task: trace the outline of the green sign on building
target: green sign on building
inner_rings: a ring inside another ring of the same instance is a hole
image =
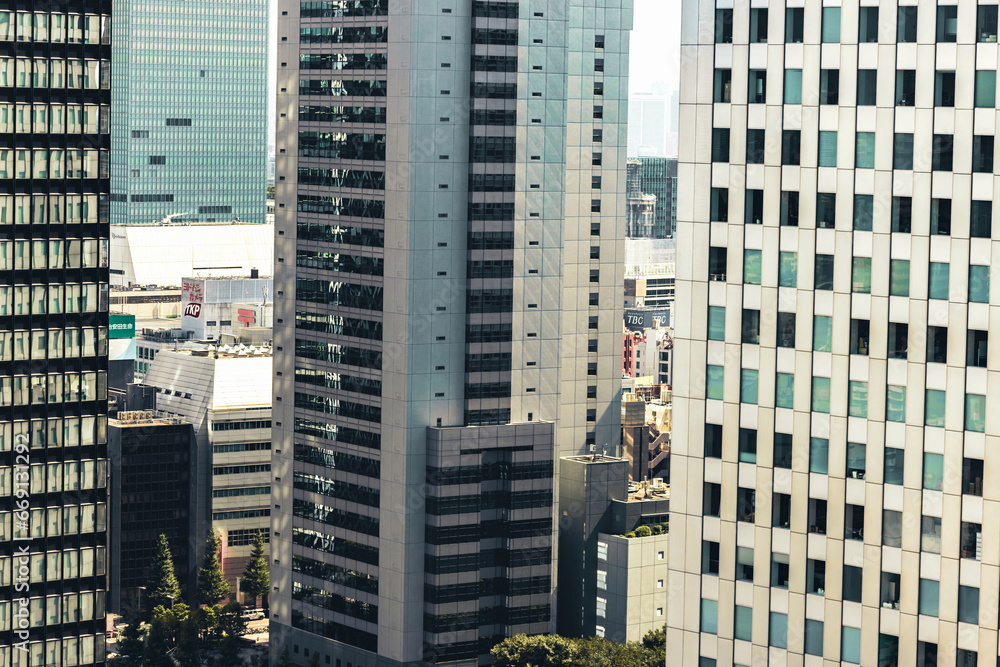
[[[109,314],[109,338],[113,339],[128,338],[135,338],[135,316],[128,314]]]

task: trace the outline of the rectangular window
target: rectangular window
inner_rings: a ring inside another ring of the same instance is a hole
[[[955,71],[937,71],[935,74],[935,107],[955,107]]]
[[[915,4],[911,6],[899,6],[897,10],[897,43],[915,43],[917,36],[917,12],[918,8]]]
[[[718,424],[710,424],[706,423],[704,437],[704,456],[707,458],[721,458],[722,454],[722,426]]]
[[[835,69],[821,69],[820,90],[820,105],[839,105],[839,70]]]
[[[919,584],[918,613],[922,615],[937,617],[939,606],[939,587],[940,585],[938,581],[921,578]]]
[[[890,547],[901,547],[902,521],[902,516],[901,512],[890,510],[883,510],[882,545]]]
[[[895,106],[912,107],[915,103],[915,94],[916,70],[899,70],[896,72],[895,95]]]
[[[717,306],[709,306],[708,311],[708,340],[725,341],[725,308]]]
[[[944,427],[945,423],[945,410],[946,406],[945,399],[945,391],[939,390],[927,389],[925,399],[925,425],[936,427]]]
[[[716,69],[714,81],[714,102],[719,103],[731,103],[731,86],[732,69]]]
[[[800,6],[799,8],[786,8],[785,35],[785,43],[803,43],[804,11]]]
[[[766,101],[766,70],[758,69],[750,69],[748,79],[748,104],[764,104]]]
[[[875,145],[875,132],[858,132],[856,135],[856,144],[855,167],[861,169],[874,169]]]
[[[884,459],[884,481],[886,484],[903,485],[904,461],[904,450],[890,447],[886,447]]]
[[[712,161],[725,163],[729,162],[730,144],[730,130],[727,128],[713,128],[712,133]]]
[[[985,368],[987,367],[988,345],[988,331],[969,329],[967,336],[967,366]]]
[[[949,263],[930,262],[929,271],[928,298],[937,299],[948,300],[949,296]]]
[[[703,541],[702,556],[702,574],[719,575],[719,543],[711,541]]]
[[[800,155],[801,133],[799,130],[782,130],[782,143],[781,164],[795,166],[800,164]]]
[[[961,585],[959,586],[958,607],[958,621],[975,625],[979,625],[980,591],[978,588]],[[976,664],[975,660],[969,663],[958,663],[963,666],[967,664],[972,665]]]
[[[799,192],[793,191],[782,191],[780,203],[780,217],[779,222],[780,226],[788,226],[797,227],[799,220]]]
[[[854,257],[852,269],[852,292],[869,294],[871,291],[871,257]]]
[[[769,638],[769,645],[778,648],[787,649],[787,644],[788,630],[787,615],[782,613],[770,611]]]
[[[941,520],[939,517],[927,516],[922,516],[921,525],[921,551],[936,554],[941,554]]]
[[[744,283],[761,285],[761,250],[748,249],[744,251]]]
[[[942,454],[930,453],[925,452],[923,456],[923,488],[931,490],[942,490],[943,478],[943,471],[944,463]],[[945,392],[941,392],[942,396]]]
[[[741,369],[741,402],[749,404],[758,404],[758,379],[759,371],[752,369]]]
[[[909,296],[909,286],[910,264],[909,260],[895,260],[890,260],[890,279],[889,294],[895,296]]]
[[[973,173],[993,173],[994,137],[985,135],[975,135],[973,138],[973,158],[972,169]]]
[[[875,106],[876,102],[877,82],[877,70],[859,69],[857,73],[858,78],[857,83],[857,99],[856,104],[859,106]]]
[[[738,456],[740,462],[756,463],[757,451],[757,432],[752,429],[739,428],[738,449],[739,447]]]
[[[818,254],[815,256],[814,289],[819,290],[833,290],[833,279],[834,257],[833,255]]]
[[[947,363],[948,337],[947,327],[927,326],[927,343],[926,360],[930,363]]]
[[[996,70],[977,70],[975,81],[975,107],[980,108],[994,108],[996,97]]]
[[[752,608],[737,605],[735,608],[734,621],[734,638],[739,640],[748,641],[752,641],[752,621],[753,617]]]
[[[777,317],[777,347],[795,348],[795,326],[796,318],[795,313],[792,313],[779,311]]]
[[[857,231],[872,231],[872,225],[874,198],[873,195],[854,194],[854,229]]]
[[[768,8],[751,8],[750,13],[750,43],[767,43],[768,19]]]
[[[932,171],[953,171],[953,135],[934,134],[932,142]]]
[[[933,235],[950,235],[952,203],[951,199],[942,199],[936,198],[932,199],[931,214],[931,226],[930,233]]]
[[[868,383],[863,381],[849,381],[849,416],[863,418],[867,418],[868,394]]]
[[[822,316],[816,315],[814,319],[813,344],[813,349],[817,351],[827,352],[831,352],[832,348],[832,318],[829,316]]]
[[[760,311],[755,309],[742,309],[741,334],[741,342],[751,344],[759,344],[760,332]]]
[[[993,43],[997,42],[998,9],[997,5],[979,5],[977,12],[977,41],[982,42]]]
[[[976,432],[985,432],[985,395],[966,394],[965,405],[965,430]]]
[[[895,133],[894,138],[893,161],[893,169],[906,170],[912,170],[913,166],[913,133]]]
[[[887,385],[886,412],[886,420],[894,422],[905,422],[906,394],[906,386],[901,386]]]
[[[829,446],[829,442],[826,438],[810,438],[810,472],[822,474],[828,474]]]
[[[847,460],[846,473],[849,478],[864,479],[866,471],[866,445],[863,443],[851,443],[849,442],[847,446]],[[867,395],[867,387],[866,389],[866,397]]]
[[[744,224],[762,224],[763,212],[763,190],[757,189],[747,189],[745,193],[745,205]]]
[[[812,409],[814,412],[829,413],[830,409],[830,378],[820,377],[812,377]]]
[[[989,303],[989,289],[990,267],[983,265],[970,265],[969,270],[969,293],[968,298],[970,302],[979,303]]]
[[[732,43],[733,13],[733,9],[716,9],[715,14],[715,43],[721,43],[728,44]]]
[[[764,164],[765,143],[764,145],[765,133],[764,129],[748,129],[746,133],[746,164]]]
[[[786,69],[784,80],[784,104],[802,104],[802,69]]]
[[[859,9],[859,26],[858,43],[878,43],[878,6],[865,6]]]
[[[718,601],[712,600],[702,599],[701,618],[701,631],[710,634],[717,634],[718,618]]]
[[[940,43],[956,42],[957,36],[957,5],[943,5],[937,7],[936,37],[936,41]]]
[[[843,600],[861,603],[863,572],[862,568],[853,566],[845,565],[843,572],[842,588]]]
[[[818,161],[818,166],[823,167],[837,167],[837,131],[819,131]]]
[[[982,528],[981,524],[962,521],[960,531],[960,558],[967,559],[981,560],[982,544]]]
[[[711,188],[710,199],[710,212],[711,220],[718,222],[728,222],[729,201],[728,203],[729,193],[728,188]]]
[[[789,373],[779,373],[776,374],[776,396],[775,403],[776,407],[781,408],[794,409],[794,375]]]
[[[780,251],[779,254],[779,286],[784,287],[797,287],[797,253]]]
[[[791,469],[793,441],[791,434],[780,433],[776,432],[774,435],[773,446],[773,467],[783,469]]]
[[[901,233],[910,233],[912,216],[912,197],[894,197],[892,198],[891,211],[891,231]]]
[[[822,26],[821,41],[824,43],[840,43],[841,9],[838,5],[838,7],[822,7]]]
[[[818,192],[816,195],[817,199],[816,216],[816,227],[822,229],[832,229],[835,227],[836,213],[836,193]]]
[[[986,201],[974,200],[971,203],[970,220],[970,238],[991,238],[992,234],[992,201]]]
[[[708,365],[706,376],[706,398],[718,400],[723,400],[723,395],[724,385],[723,381],[724,377],[724,367],[716,365]]]

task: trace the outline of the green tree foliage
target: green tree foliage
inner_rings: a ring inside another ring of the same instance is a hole
[[[294,667],[293,663],[292,663],[287,645],[283,647],[283,648],[279,656],[279,659],[277,667]]]
[[[506,639],[491,650],[495,667],[569,667],[576,653],[574,641],[557,635],[541,635],[529,636],[520,634]]]
[[[308,667],[320,667],[319,655],[318,651],[313,651],[311,655],[309,660]]]
[[[651,630],[643,637],[642,642],[643,647],[660,655],[665,654],[666,646],[666,625],[664,624],[662,628]]]
[[[171,551],[168,540],[164,534],[160,534],[157,542],[157,546],[145,594],[145,604],[148,609],[152,609],[158,605],[170,607],[172,599],[175,603],[180,601],[180,589],[176,575]]]
[[[205,553],[202,566],[198,574],[198,589],[197,594],[198,602],[202,604],[214,604],[231,593],[231,587],[224,577],[219,559],[220,541],[219,534],[212,530],[206,542]]]
[[[643,525],[636,528],[635,533],[636,537],[647,537],[652,535],[652,530],[648,525]]]
[[[129,619],[125,628],[117,638],[117,651],[119,655],[109,663],[117,667],[141,667],[145,654],[145,645],[143,633],[140,626],[140,619],[138,614],[133,614]]]
[[[253,596],[255,604],[259,598],[266,598],[270,586],[269,573],[269,568],[265,551],[264,534],[258,530],[252,542],[252,551],[244,572],[242,583],[243,591]]]
[[[572,639],[554,635],[538,635],[534,636],[518,635],[508,638],[493,648],[491,652],[495,667],[662,667],[665,655],[663,645],[657,650],[655,631],[651,631],[642,643],[632,642],[621,644],[605,637],[596,637],[585,639]]]

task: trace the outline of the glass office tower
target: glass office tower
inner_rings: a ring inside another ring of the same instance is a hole
[[[16,10],[0,9],[0,199],[0,665],[96,665],[105,663],[106,546],[107,540],[107,377],[108,295],[111,1],[19,2]]]
[[[272,507],[272,647],[288,646],[292,660],[305,665],[318,652],[321,664],[383,666],[436,664],[479,665],[491,647],[507,635],[553,630],[553,478],[556,456],[583,454],[593,445],[615,451],[620,440],[620,414],[628,33],[632,18],[629,0],[474,1],[470,0],[284,0],[279,3],[277,128],[275,374]]]
[[[681,136],[679,167],[674,411],[668,644],[682,666],[855,664],[870,665],[995,665],[998,660],[997,598],[1000,579],[1000,535],[997,520],[1000,421],[986,410],[1000,399],[992,374],[1000,369],[994,252],[997,7],[983,2],[732,2],[728,0],[684,0],[682,21]]]
[[[115,4],[112,138],[113,142],[111,223],[145,224],[168,218],[175,222],[265,222],[267,142],[267,0],[165,0],[154,2],[123,0]]]

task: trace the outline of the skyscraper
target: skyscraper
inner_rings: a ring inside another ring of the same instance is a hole
[[[534,459],[549,446],[554,456],[584,453],[590,445],[618,445],[625,188],[627,60],[631,2],[556,0],[531,4],[459,0],[359,0],[329,3],[282,2],[279,7],[274,443],[272,645],[291,647],[292,659],[305,663],[312,651],[356,664],[412,665],[459,660],[471,665],[505,634],[552,628],[551,576],[536,580],[538,565],[552,570],[552,488]],[[295,480],[302,473],[324,477],[337,492],[311,492]],[[468,497],[438,486],[463,475],[476,485]],[[452,439],[485,443],[443,457]],[[457,573],[461,586],[430,578],[426,575]],[[446,555],[449,570],[435,570]]]
[[[109,180],[108,173],[111,40],[111,0],[80,2],[20,2],[17,10],[0,9],[0,42],[5,52],[0,61],[0,220],[0,452],[0,536],[0,663],[13,665],[74,664],[82,666],[104,664],[107,542],[107,425]]]
[[[668,641],[684,667],[763,664],[979,665],[997,662],[997,591],[1000,578],[1000,534],[988,518],[996,506],[997,421],[985,412],[998,397],[986,379],[1000,361],[990,350],[991,290],[997,9],[973,4],[770,3],[732,4],[685,0],[682,31],[681,132],[695,140],[682,143],[679,161],[677,299]]]
[[[175,222],[227,222],[237,219],[258,224],[265,222],[267,143],[267,0],[164,0],[152,3],[122,0],[115,6],[112,137],[113,141],[111,223],[154,223],[168,217]]]

